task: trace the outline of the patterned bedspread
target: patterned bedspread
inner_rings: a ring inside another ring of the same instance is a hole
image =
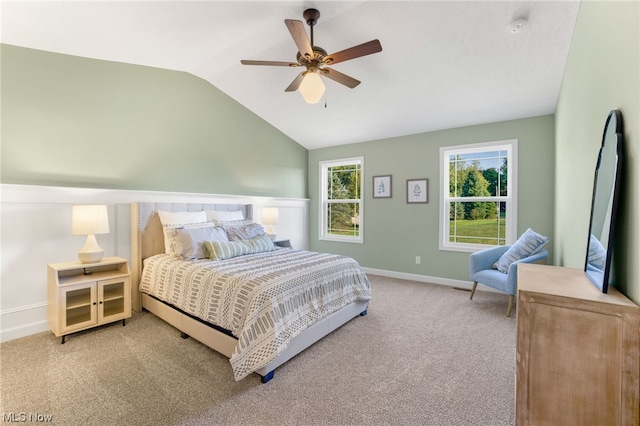
[[[140,290],[151,295],[203,320],[229,330],[239,340],[230,360],[235,379],[239,380],[270,363],[285,349],[290,341],[309,326],[354,301],[367,301],[371,299],[370,283],[358,263],[349,257],[337,255],[288,249],[280,249],[270,252],[247,255],[220,261],[199,260],[186,262],[176,255],[161,254],[145,259]]]

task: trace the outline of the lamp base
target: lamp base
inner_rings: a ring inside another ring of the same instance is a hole
[[[98,244],[96,240],[95,235],[88,235],[85,244],[78,253],[79,260],[83,263],[95,263],[100,262],[104,254],[103,250]]]

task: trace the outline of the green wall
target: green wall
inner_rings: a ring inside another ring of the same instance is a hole
[[[584,264],[589,218],[593,172],[606,118],[611,109],[620,109],[623,116],[625,144],[621,208],[614,246],[615,286],[636,302],[640,303],[640,153],[640,2],[594,1],[582,1],[580,8],[563,80],[556,113],[556,165],[555,258],[557,263],[569,267],[582,268]]]
[[[1,44],[1,113],[1,183],[227,194],[303,198],[307,198],[307,150],[274,128],[206,81],[187,73],[65,55]]]
[[[549,236],[553,236],[554,168],[554,118],[550,115],[546,116],[440,131],[309,151],[309,194],[312,194],[310,208],[310,249],[318,251],[328,251],[352,256],[364,266],[378,269],[450,279],[468,280],[468,253],[440,251],[438,237],[439,209],[439,147],[518,138],[518,235],[530,227],[538,232]],[[319,161],[356,156],[364,155],[364,210],[364,244],[330,242],[318,240],[318,209]],[[429,178],[429,203],[407,205],[406,200],[406,179]],[[372,176],[392,174],[392,199],[372,199]],[[422,256],[421,265],[415,264],[415,256]]]

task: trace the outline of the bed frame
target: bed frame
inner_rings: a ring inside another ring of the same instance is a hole
[[[204,210],[233,211],[242,210],[245,218],[253,218],[253,206],[249,204],[210,204],[188,203],[132,203],[131,208],[132,305],[135,310],[145,309],[167,322],[182,332],[183,337],[191,336],[205,345],[230,358],[236,345],[236,339],[189,315],[138,290],[143,266],[142,262],[145,258],[164,252],[164,241],[162,228],[157,211],[199,211]],[[269,364],[256,372],[261,376],[261,381],[265,383],[272,379],[276,368],[358,315],[366,315],[368,301],[356,301],[309,327],[292,340],[285,351]]]

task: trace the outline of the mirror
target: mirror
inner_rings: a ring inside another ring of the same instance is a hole
[[[604,129],[602,143],[598,156],[595,170],[586,258],[584,270],[587,276],[603,293],[607,293],[610,279],[612,252],[612,247],[616,214],[619,198],[623,137],[622,132],[622,114],[617,110],[609,112]]]

